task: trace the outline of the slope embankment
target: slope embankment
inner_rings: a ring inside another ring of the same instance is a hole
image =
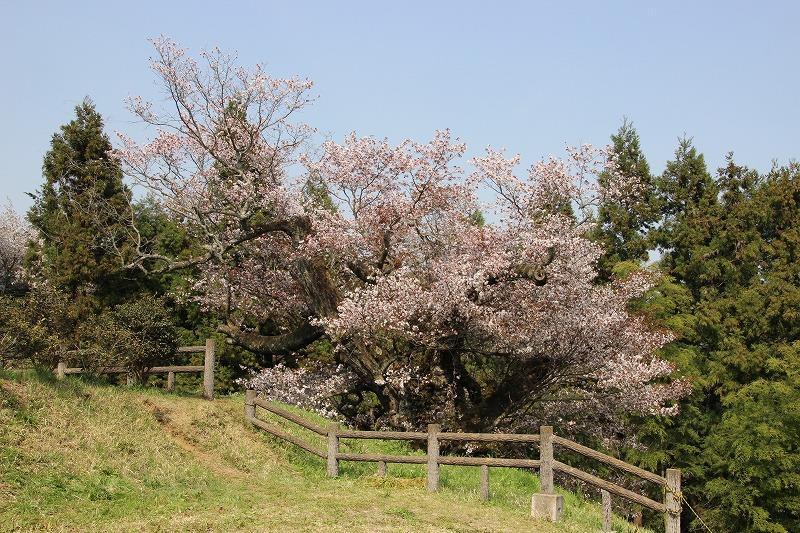
[[[436,494],[426,493],[423,470],[391,467],[386,479],[354,466],[337,479],[326,479],[322,462],[255,430],[243,421],[243,397],[235,395],[211,401],[149,389],[128,389],[77,379],[54,381],[48,374],[0,372],[0,530],[21,531],[372,531],[598,531],[601,523],[600,509],[570,493],[564,522],[555,525],[530,519],[527,502],[535,489],[535,475],[517,471],[500,472],[493,479],[493,501],[481,502],[477,493],[477,477],[458,466],[442,474],[444,490]],[[629,527],[620,520],[615,526],[624,531]]]

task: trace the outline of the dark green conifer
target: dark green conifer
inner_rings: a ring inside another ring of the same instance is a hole
[[[126,282],[120,268],[128,247],[127,231],[130,220],[130,192],[123,183],[120,167],[109,153],[112,147],[107,136],[103,131],[103,120],[91,101],[87,99],[75,108],[76,118],[62,127],[59,133],[54,134],[43,164],[44,183],[38,194],[34,195],[34,204],[28,214],[29,220],[38,232],[40,239],[31,255],[41,274],[53,287],[66,293],[73,303],[71,311],[76,319],[98,310],[99,306],[116,302]]]
[[[626,118],[616,134],[612,135],[613,151],[621,174],[626,178],[635,178],[641,185],[641,190],[622,201],[605,201],[598,210],[598,224],[592,235],[593,239],[603,245],[604,253],[598,261],[598,281],[605,282],[611,279],[615,265],[622,262],[640,264],[648,259],[649,243],[646,236],[658,218],[657,200],[648,163],[640,147],[639,135],[631,122]],[[605,171],[599,177],[600,184],[605,186],[612,177]]]
[[[681,402],[681,414],[675,419],[644,423],[641,436],[658,453],[635,457],[642,464],[656,465],[659,461],[685,471],[684,495],[715,530],[783,533],[800,529],[800,451],[796,445],[800,436],[800,272],[800,167],[795,164],[774,170],[766,177],[735,163],[731,155],[714,180],[707,172],[701,155],[684,139],[658,183],[665,218],[655,234],[663,255],[660,264],[667,278],[647,299],[644,306],[653,317],[680,335],[678,340],[664,350],[665,357],[677,363],[694,387],[693,393]]]

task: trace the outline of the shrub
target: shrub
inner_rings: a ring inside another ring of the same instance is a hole
[[[143,380],[151,367],[167,362],[174,356],[178,344],[176,328],[163,299],[148,294],[126,303],[121,304],[100,315],[91,323],[83,326],[82,337],[86,342],[86,348],[79,351],[82,365],[90,371],[109,366],[121,366],[129,369],[139,380]]]
[[[68,348],[68,333],[70,321],[67,311],[67,299],[62,293],[45,284],[32,287],[24,296],[18,297],[4,296],[0,297],[0,362],[24,362],[53,368]]]

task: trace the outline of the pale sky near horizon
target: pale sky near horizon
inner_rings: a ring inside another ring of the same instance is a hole
[[[139,127],[123,104],[126,96],[160,97],[147,63],[152,49],[147,39],[165,33],[192,52],[215,46],[238,53],[242,64],[264,63],[271,72],[283,76],[295,74],[313,79],[319,99],[302,118],[336,141],[348,133],[429,140],[435,130],[448,127],[468,145],[468,156],[479,155],[488,144],[522,154],[524,167],[549,153],[562,154],[565,144],[606,144],[625,116],[634,121],[652,169],[660,173],[684,133],[692,137],[713,171],[732,150],[739,162],[761,170],[800,157],[800,34],[797,30],[800,2],[491,2],[203,2],[58,2],[0,0],[0,54],[3,75],[0,86],[0,204],[8,197],[20,211],[31,205],[24,193],[40,187],[42,159],[53,133],[73,116],[73,107],[88,94],[106,119],[107,133],[136,131]]]

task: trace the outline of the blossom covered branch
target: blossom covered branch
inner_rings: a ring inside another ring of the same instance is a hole
[[[596,285],[595,263],[602,250],[587,237],[599,202],[637,193],[638,182],[620,177],[608,150],[584,146],[568,150],[566,159],[551,157],[533,165],[523,178],[514,173],[520,159],[489,148],[483,156],[463,162],[466,146],[447,130],[438,131],[429,142],[406,140],[399,143],[351,134],[340,143],[328,141],[312,156],[309,127],[294,121],[294,115],[311,102],[309,80],[271,78],[259,66],[250,72],[235,66],[235,58],[216,51],[202,54],[202,66],[169,41],[160,38],[153,66],[175,107],[161,112],[135,98],[131,110],[157,129],[154,138],[143,146],[123,135],[116,154],[128,175],[149,190],[165,211],[195,239],[203,253],[187,258],[156,256],[143,249],[128,268],[197,266],[196,299],[226,319],[220,329],[234,342],[273,358],[293,354],[323,338],[333,344],[331,368],[341,368],[349,378],[338,380],[316,363],[301,367],[296,378],[326,398],[339,394],[335,408],[364,424],[415,427],[435,418],[450,426],[472,429],[526,427],[564,414],[614,424],[627,412],[671,414],[687,385],[669,378],[674,368],[653,354],[671,338],[628,311],[628,300],[642,294],[653,282],[643,272],[607,285]],[[275,398],[295,397],[278,385],[294,383],[290,368],[280,366],[257,378]],[[483,223],[477,213],[488,213],[491,223]],[[312,183],[316,198],[302,185]]]

